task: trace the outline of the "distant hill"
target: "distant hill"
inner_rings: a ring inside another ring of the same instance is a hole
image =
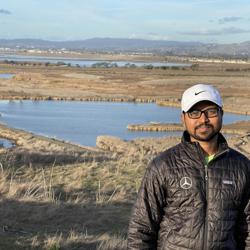
[[[36,39],[0,39],[0,47],[4,48],[21,49],[29,49],[33,48],[40,49],[57,49],[80,50],[92,51],[115,52],[138,52],[168,55],[207,56],[222,56],[227,57],[250,58],[250,41],[248,42],[228,44],[204,43],[198,42],[182,42],[176,41],[154,40],[132,39],[106,38],[94,38],[92,39],[69,41],[51,41]]]

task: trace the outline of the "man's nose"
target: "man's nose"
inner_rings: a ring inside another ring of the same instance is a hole
[[[201,119],[205,121],[209,121],[208,114],[207,116],[206,112],[202,112],[200,119]]]

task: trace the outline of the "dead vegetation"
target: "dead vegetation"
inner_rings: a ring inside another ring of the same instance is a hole
[[[115,153],[109,161],[98,162],[94,161],[86,163],[63,165],[64,166],[54,164],[45,166],[38,165],[31,162],[27,165],[17,167],[6,161],[1,164],[0,177],[0,218],[2,231],[0,233],[1,240],[0,249],[125,249],[127,228],[131,207],[131,203],[138,189],[142,173],[146,163],[145,161],[132,160],[126,157],[118,157]]]
[[[144,171],[148,163],[155,155],[179,142],[180,138],[171,137],[161,138],[143,138],[132,141],[123,141],[118,138],[100,136],[97,145],[109,151],[109,158],[102,161],[97,161],[93,158],[89,161],[70,164],[60,164],[56,162],[47,164],[35,162],[31,158],[22,165],[13,165],[14,153],[10,150],[0,155],[0,218],[1,224],[0,239],[0,249],[41,249],[45,250],[72,249],[126,249],[126,234],[133,201],[139,188]],[[228,138],[231,146],[250,156],[249,135]]]
[[[0,99],[13,99],[58,100],[92,100],[121,101],[164,102],[171,103],[178,107],[181,95],[184,89],[196,83],[210,83],[218,87],[223,96],[225,110],[245,114],[250,111],[250,75],[249,66],[242,64],[229,65],[225,63],[201,63],[195,68],[183,68],[179,69],[167,68],[166,69],[160,68],[147,69],[143,68],[84,68],[70,67],[35,65],[37,66],[27,65],[29,66],[1,64],[1,72],[15,73],[17,75],[11,79],[1,79],[0,92],[1,94]],[[236,71],[228,70],[235,68],[240,69]]]

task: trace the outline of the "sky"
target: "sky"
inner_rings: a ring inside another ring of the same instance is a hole
[[[132,38],[156,40],[187,41],[196,41],[208,43],[237,43],[250,41],[250,0],[244,0],[135,0],[21,0],[0,0],[0,39],[6,39],[27,38],[51,40],[55,41],[72,40],[82,40],[99,37],[122,38]]]

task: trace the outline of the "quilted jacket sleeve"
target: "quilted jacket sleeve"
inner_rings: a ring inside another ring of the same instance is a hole
[[[246,238],[245,242],[246,244],[245,249],[250,250],[250,197],[249,197],[247,206],[246,207],[244,211],[245,212],[245,216],[247,225],[246,234]],[[250,187],[249,188],[250,190]]]
[[[239,250],[250,250],[250,162],[248,159],[248,178],[247,182],[248,186],[246,187],[246,191],[244,197],[244,199],[242,205],[239,216],[238,225],[238,230],[237,235]]]
[[[137,200],[134,206],[129,226],[128,235],[128,249],[157,249],[157,241],[159,228],[163,213],[163,208],[165,204],[165,194],[162,177],[153,160],[146,170],[138,195]]]

